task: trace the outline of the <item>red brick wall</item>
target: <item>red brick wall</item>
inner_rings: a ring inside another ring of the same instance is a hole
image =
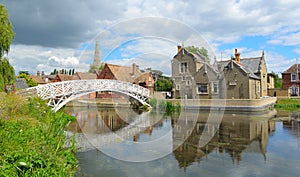
[[[101,72],[100,73],[98,77],[98,79],[114,79],[114,75],[113,74],[107,66],[105,64],[105,66]]]
[[[289,89],[292,85],[296,84],[296,82],[291,82],[291,73],[282,73],[282,89],[286,89],[285,90]],[[300,78],[300,72],[298,75],[298,78]]]

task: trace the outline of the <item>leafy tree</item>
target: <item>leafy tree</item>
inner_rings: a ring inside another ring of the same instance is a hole
[[[72,71],[72,75],[76,74],[75,73],[75,69],[73,67]]]
[[[6,58],[1,59],[0,57],[0,91],[4,91],[4,86],[10,84],[14,83],[15,81],[15,74],[13,66],[11,65],[10,64],[7,58]]]
[[[0,57],[1,59],[4,54],[9,52],[10,46],[12,42],[15,35],[14,31],[13,30],[12,24],[9,18],[9,16],[7,10],[3,4],[0,4]]]
[[[72,71],[73,70],[69,69],[69,73],[67,74],[72,75]]]
[[[32,87],[37,86],[37,83],[32,80],[32,78],[30,78],[27,74],[23,73],[19,75],[18,74],[17,78],[24,78],[28,86],[28,87]]]
[[[274,87],[277,88],[282,88],[282,79],[277,75],[279,74],[274,74],[276,73],[272,71],[272,73],[274,76]]]
[[[94,65],[90,65],[89,71],[87,72],[92,73],[93,73],[97,70],[99,70],[99,71],[103,70],[104,66],[104,64],[101,64],[100,67],[98,67]]]
[[[185,47],[186,50],[190,52],[195,54],[199,53],[203,56],[204,56],[207,61],[209,61],[209,58],[207,49],[203,47],[199,48],[199,47],[192,46],[189,46]]]
[[[154,86],[154,90],[157,91],[171,91],[172,89],[172,80],[171,82],[170,78],[166,77],[162,78],[161,76],[155,83]]]

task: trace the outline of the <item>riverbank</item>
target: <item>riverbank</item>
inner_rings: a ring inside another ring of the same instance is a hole
[[[291,110],[300,109],[300,99],[299,97],[293,98],[288,97],[284,98],[278,98],[276,103],[275,106],[276,108],[280,109],[284,109]]]
[[[23,98],[16,95],[8,95],[0,93],[0,146],[0,176],[73,176],[77,168],[77,160],[75,154],[75,147],[71,145],[71,148],[67,149],[63,147],[65,141],[64,128],[71,122],[75,120],[75,118],[64,113],[62,111],[55,113],[41,100],[36,98],[31,99],[28,101]]]

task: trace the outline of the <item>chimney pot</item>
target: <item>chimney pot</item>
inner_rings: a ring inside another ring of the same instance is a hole
[[[135,75],[137,71],[137,66],[134,62],[132,65],[132,74]]]
[[[40,71],[38,69],[37,74],[37,76],[40,76]]]
[[[41,75],[43,76],[41,77],[45,76],[45,74],[43,70]]]
[[[177,47],[178,51],[178,53],[181,51],[182,47],[183,46],[178,45]]]

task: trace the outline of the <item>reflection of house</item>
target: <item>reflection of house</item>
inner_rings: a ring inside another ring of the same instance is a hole
[[[181,112],[180,117],[175,114],[172,115],[173,137],[173,141],[174,155],[178,162],[180,168],[185,168],[195,162],[200,162],[202,158],[213,152],[224,153],[228,153],[231,157],[233,162],[239,163],[242,158],[242,153],[251,152],[261,154],[265,157],[269,134],[269,133],[274,131],[274,122],[267,119],[259,120],[250,120],[249,117],[243,117],[243,115],[239,115],[240,118],[236,117],[232,117],[232,114],[224,115],[221,124],[214,122],[208,123],[209,112],[205,113],[199,114],[196,123],[192,120],[196,113],[185,112]],[[206,142],[207,139],[208,143],[203,144],[202,148],[198,142]]]
[[[267,70],[263,52],[261,57],[240,59],[240,54],[235,49],[235,57],[228,61],[216,62],[213,66],[207,63],[205,65],[205,58],[199,54],[192,54],[185,49],[178,46],[178,52],[174,57],[172,61],[173,96],[175,98],[184,97],[192,99],[205,98],[250,99],[259,98],[267,95]]]
[[[298,64],[297,64],[292,65],[292,66],[282,73],[282,89],[286,90],[290,90],[291,97],[292,96],[298,96],[299,94],[299,79]]]
[[[144,72],[143,72],[137,68],[139,67],[135,63],[131,66],[133,67],[115,65],[111,64],[105,64],[103,70],[99,73],[98,78],[99,79],[110,79],[119,80],[121,81],[133,83],[149,89],[151,94],[152,92],[153,94],[153,87],[154,83],[151,72],[148,71]]]

